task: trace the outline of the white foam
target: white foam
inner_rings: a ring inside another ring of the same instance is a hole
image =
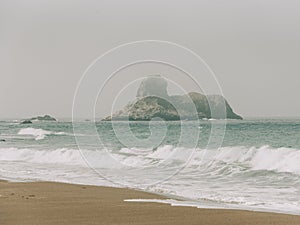
[[[223,147],[218,150],[192,149],[182,148],[166,145],[154,150],[123,149],[119,150],[121,154],[115,152],[111,154],[113,158],[128,166],[144,166],[148,163],[152,163],[154,159],[158,162],[169,160],[171,164],[172,161],[186,162],[193,153],[193,158],[188,162],[187,169],[190,167],[199,166],[203,170],[203,166],[208,166],[209,170],[222,169],[222,166],[233,166],[237,163],[246,167],[250,170],[262,170],[300,174],[300,150],[289,148],[272,148],[268,146],[263,146],[258,148],[254,147]],[[82,164],[82,155],[78,149],[69,149],[65,148],[40,150],[32,149],[4,148],[0,150],[0,160],[10,161],[22,161],[40,163],[60,163],[73,164],[77,165],[78,163]],[[95,164],[99,160],[98,164],[105,166],[107,163],[105,156],[109,155],[105,151],[85,150],[81,150],[83,154],[89,159],[94,157]],[[38,129],[33,129],[23,130],[19,133],[26,134],[33,134],[39,140],[50,132]],[[130,153],[130,155],[125,155],[122,153]]]
[[[57,164],[55,163],[70,165],[83,165],[86,163],[84,163],[79,151],[75,149],[68,149],[64,148],[52,150],[41,150],[29,149],[23,148],[25,149],[9,148],[2,148],[4,149],[0,149],[0,160],[3,161],[21,161],[26,162],[39,163],[44,164],[42,163]]]
[[[160,159],[164,159],[173,154],[176,149],[175,147],[174,149],[174,147],[170,145],[166,145],[166,146],[159,147],[158,149],[154,151],[147,155],[147,157],[151,158]]]
[[[209,202],[202,207],[209,208],[212,202],[217,205],[224,205],[238,208],[247,207],[251,209],[275,210],[288,212],[299,213],[299,197],[296,193],[300,190],[296,186],[300,171],[300,150],[289,148],[273,148],[269,146],[255,147],[225,147],[213,150],[198,149],[194,152],[193,157],[184,170],[164,182],[145,190],[179,196],[183,198],[195,200],[198,206],[197,200]],[[100,184],[95,175],[90,175],[91,171],[82,157],[82,153],[89,160],[94,167],[103,171],[115,181],[124,181],[128,187],[142,187],[143,181],[159,179],[174,170],[166,164],[166,166],[152,174],[150,169],[143,170],[143,166],[167,160],[182,161],[190,154],[193,149],[181,148],[168,145],[154,150],[124,149],[111,153],[117,161],[113,164],[106,151],[86,150],[70,149],[64,148],[52,149],[0,148],[0,178],[51,180],[70,182],[79,182],[90,184]],[[195,206],[195,203],[186,201],[168,201],[168,204],[190,206]],[[128,169],[129,166],[142,168],[138,172]],[[265,171],[281,172],[270,176]],[[157,200],[146,200],[155,202]],[[289,174],[281,173],[288,172]]]
[[[18,135],[30,135],[35,137],[35,140],[41,140],[45,138],[47,134],[48,135],[52,134],[59,135],[66,135],[66,133],[64,132],[54,132],[41,129],[31,128],[33,127],[27,127],[29,128],[24,128],[20,129],[20,132],[19,130]]]
[[[237,209],[252,210],[262,212],[288,213],[295,215],[300,215],[300,212],[294,212],[294,208],[286,208],[286,205],[279,205],[275,207],[277,208],[271,209],[270,209],[266,207],[258,207],[256,208],[250,207],[246,205],[239,205],[219,204],[210,202],[198,201],[179,200],[173,199],[127,199],[123,200],[126,202],[147,203],[156,203],[167,204],[172,206],[176,206],[193,207],[201,209]]]
[[[126,199],[123,201],[128,202],[147,203],[157,203],[168,204],[172,206],[184,206],[200,208],[209,208],[220,209],[224,209],[225,207],[225,206],[209,203],[211,204],[206,203],[202,203],[194,201],[179,200],[173,199]]]
[[[250,164],[253,170],[265,170],[281,172],[286,172],[300,174],[300,150],[298,150],[287,148],[283,148],[273,149],[268,146],[265,146],[254,150],[255,152],[253,156],[250,161]]]

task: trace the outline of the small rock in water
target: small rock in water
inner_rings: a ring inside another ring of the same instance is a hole
[[[32,124],[32,121],[30,120],[25,120],[20,123],[21,124]]]

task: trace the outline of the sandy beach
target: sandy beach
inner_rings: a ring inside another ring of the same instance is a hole
[[[0,181],[0,224],[3,225],[68,225],[92,225],[101,224],[105,225],[116,224],[169,224],[226,225],[300,225],[300,216],[271,213],[256,212],[237,210],[205,209],[199,209],[191,207],[176,207],[165,204],[155,203],[125,202],[124,199],[151,199],[164,198],[163,196],[122,188],[100,187],[95,186],[79,185],[49,182],[15,183]]]

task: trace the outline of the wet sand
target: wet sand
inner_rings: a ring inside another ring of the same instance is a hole
[[[2,181],[0,183],[0,225],[7,225],[96,225],[100,224],[107,225],[115,224],[122,225],[142,225],[146,224],[183,225],[272,225],[300,225],[300,216],[273,213],[269,213],[235,210],[211,209],[199,209],[192,207],[171,206],[166,204],[154,203],[130,202],[124,202],[125,199],[153,199],[164,198],[163,196],[122,188],[114,188],[46,182],[22,183],[13,183]]]

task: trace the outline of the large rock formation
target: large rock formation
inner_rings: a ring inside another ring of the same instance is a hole
[[[242,117],[234,113],[232,109],[224,97],[219,95],[210,95],[206,96],[202,94],[194,92],[184,95],[179,95],[169,96],[167,92],[167,81],[159,76],[151,76],[143,80],[137,92],[137,98],[134,102],[127,105],[121,110],[115,113],[111,116],[106,117],[104,120],[123,120],[144,121],[148,121],[158,117],[167,121],[174,120],[191,120],[207,118],[222,119],[228,118],[231,119],[242,119]]]

